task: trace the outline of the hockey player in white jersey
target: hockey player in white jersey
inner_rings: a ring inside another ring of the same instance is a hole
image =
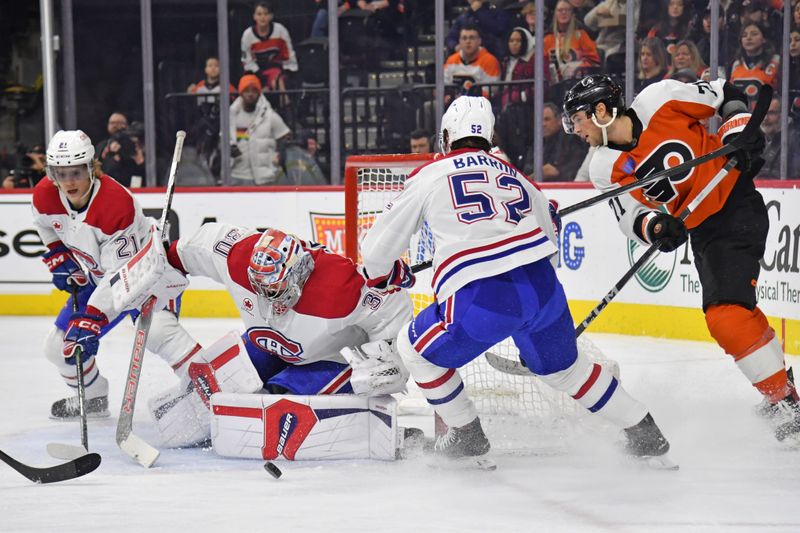
[[[474,406],[468,397],[457,369],[508,337],[513,339],[526,366],[552,387],[570,394],[578,403],[625,430],[628,454],[640,457],[663,457],[670,447],[645,406],[631,397],[610,372],[577,351],[573,324],[564,292],[549,258],[557,251],[555,210],[533,183],[513,166],[489,154],[494,123],[490,102],[482,97],[463,96],[455,100],[443,116],[441,138],[443,157],[418,168],[406,179],[404,191],[388,205],[364,238],[362,252],[366,274],[380,280],[388,278],[396,285],[406,287],[414,283],[413,275],[400,257],[414,233],[427,223],[435,241],[433,288],[436,300],[397,334],[397,350],[428,401],[450,429],[436,440],[434,450],[445,457],[481,456],[491,449]]]
[[[70,285],[78,285],[77,297],[79,312],[73,314],[72,295],[57,316],[54,327],[44,340],[44,354],[57,368],[66,384],[73,389],[77,388],[75,349],[81,345],[87,403],[86,410],[88,417],[108,417],[108,381],[100,373],[96,358],[99,339],[127,315],[138,316],[135,311],[126,312],[110,320],[95,307],[93,296],[96,285],[105,277],[119,269],[148,241],[153,221],[145,217],[138,203],[128,191],[110,176],[103,174],[94,157],[94,149],[88,136],[80,130],[57,132],[51,140],[46,153],[48,179],[41,180],[34,189],[32,205],[34,224],[42,241],[48,247],[42,259],[51,271],[53,284],[60,290],[70,291]],[[152,351],[161,355],[179,376],[186,376],[188,367],[185,362],[201,348],[186,332],[177,320],[179,302],[172,302],[170,308],[161,310],[154,314],[147,346]],[[78,417],[78,402],[75,396],[57,401],[51,407],[51,417],[58,420]]]

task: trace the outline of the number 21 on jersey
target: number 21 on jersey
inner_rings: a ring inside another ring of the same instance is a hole
[[[459,221],[466,224],[470,224],[482,220],[490,220],[495,218],[499,212],[495,205],[495,196],[502,197],[509,197],[504,191],[510,191],[513,197],[500,202],[506,217],[506,221],[516,224],[520,221],[524,214],[530,211],[531,207],[530,195],[517,178],[508,174],[501,174],[494,178],[495,183],[490,183],[489,177],[486,172],[465,172],[448,176],[452,201]]]

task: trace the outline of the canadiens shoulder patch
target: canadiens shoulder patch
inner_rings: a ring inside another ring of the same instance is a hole
[[[130,226],[134,221],[136,212],[133,197],[130,192],[110,176],[103,175],[97,178],[100,182],[100,187],[87,212],[85,223],[99,229],[108,235]]]

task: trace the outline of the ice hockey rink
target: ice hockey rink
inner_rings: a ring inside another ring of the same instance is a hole
[[[101,342],[99,364],[111,383],[111,418],[89,423],[89,445],[104,458],[98,470],[82,478],[48,485],[35,485],[6,465],[0,463],[0,532],[54,531],[107,532],[205,531],[448,532],[480,531],[649,532],[800,532],[800,515],[795,504],[800,488],[800,451],[797,444],[777,443],[768,424],[752,414],[759,397],[718,347],[705,343],[598,334],[590,337],[607,357],[619,360],[623,386],[647,404],[672,444],[672,456],[680,465],[680,471],[656,471],[624,459],[615,448],[616,431],[584,418],[558,425],[546,424],[531,434],[528,447],[493,452],[498,470],[437,468],[425,457],[388,463],[364,461],[278,463],[285,475],[277,481],[264,472],[261,461],[223,459],[208,450],[164,450],[154,467],[146,471],[120,451],[114,441],[116,419],[132,343],[134,327],[126,321]],[[4,347],[0,360],[0,395],[15,400],[0,411],[0,450],[30,465],[47,466],[59,463],[45,454],[48,442],[79,443],[79,424],[50,421],[49,405],[68,391],[41,353],[40,344],[52,321],[49,317],[2,317],[0,323]],[[176,380],[166,365],[148,351],[137,403],[136,432],[151,442],[157,435],[146,411],[146,399]],[[240,324],[233,319],[185,319],[187,329],[207,344]],[[403,424],[419,425],[431,436],[433,423],[430,416],[404,416]]]

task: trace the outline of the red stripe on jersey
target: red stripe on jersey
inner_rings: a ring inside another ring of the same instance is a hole
[[[445,269],[451,264],[457,260],[467,255],[481,252],[504,246],[517,241],[533,237],[542,231],[540,227],[529,232],[513,236],[497,242],[469,249],[463,250],[451,256],[438,266],[433,278],[432,286],[436,286],[438,278]]]
[[[589,377],[585,383],[581,387],[578,392],[574,395],[572,397],[577,400],[584,396],[597,380],[600,374],[601,368],[599,364],[595,363],[593,367],[592,371]]]
[[[455,373],[455,369],[450,368],[443,375],[436,379],[428,382],[416,382],[419,387],[423,389],[432,389],[442,385],[448,381]]]
[[[352,368],[348,368],[343,372],[331,383],[319,393],[323,395],[332,394],[339,390],[350,378],[352,374]]]
[[[245,407],[227,406],[213,405],[213,411],[215,415],[226,416],[232,416],[246,418],[262,419],[263,417],[264,409],[255,407]]]
[[[235,357],[239,354],[239,345],[237,344],[224,351],[221,355],[212,360],[210,364],[213,369],[216,370],[220,368],[229,362]]]

